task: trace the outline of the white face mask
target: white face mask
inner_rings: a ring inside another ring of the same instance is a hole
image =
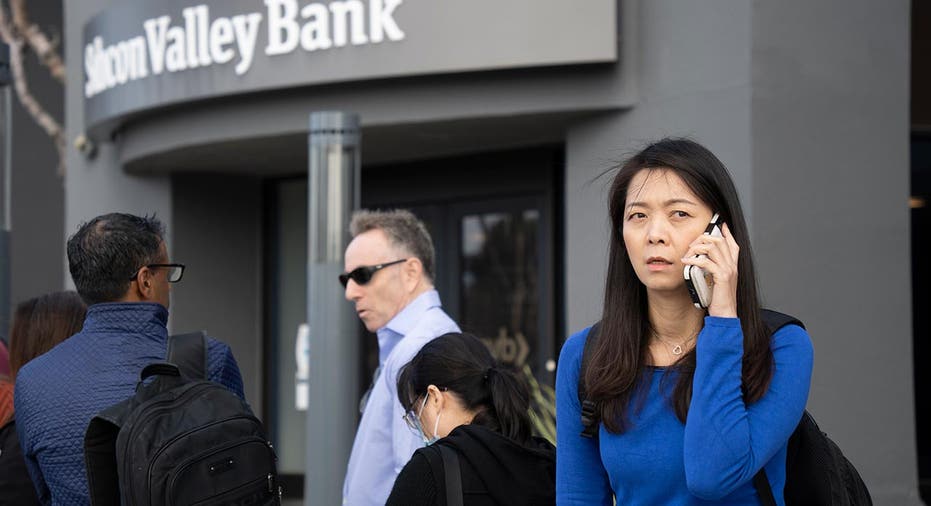
[[[437,435],[438,426],[440,418],[440,414],[438,411],[432,437],[428,438],[424,435],[423,439],[426,446],[431,445],[440,439]]]
[[[423,424],[420,423],[420,418],[423,414],[423,408],[427,405],[427,401],[430,397],[430,393],[426,392],[428,396],[424,397],[423,404],[420,405],[420,411],[417,415],[417,426],[420,430],[420,437],[423,441],[424,446],[429,446],[441,439],[436,435],[436,431],[440,428],[440,413],[436,413],[436,421],[433,425],[433,436],[427,438],[427,433],[423,429]]]

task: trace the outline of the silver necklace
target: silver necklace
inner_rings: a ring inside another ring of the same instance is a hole
[[[694,340],[698,336],[696,334],[680,343],[671,343],[667,341],[661,336],[657,333],[654,333],[654,335],[667,349],[671,354],[678,357],[684,352],[683,346],[687,345]]]

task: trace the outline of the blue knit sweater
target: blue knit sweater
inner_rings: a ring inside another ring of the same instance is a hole
[[[616,495],[617,505],[759,505],[759,499],[752,484],[752,477],[764,466],[777,503],[782,505],[787,441],[800,419],[807,401],[813,361],[813,352],[809,336],[802,328],[792,325],[784,327],[773,335],[774,374],[767,393],[758,401],[747,407],[741,397],[741,367],[743,335],[738,319],[707,317],[696,343],[696,368],[693,380],[693,393],[686,424],[676,417],[669,400],[677,379],[675,369],[651,367],[646,370],[642,381],[647,381],[645,397],[632,402],[638,408],[629,411],[630,429],[620,434],[611,434],[601,425],[598,440],[583,439],[580,435],[582,428],[577,388],[582,353],[589,328],[571,336],[562,349],[557,375],[557,505],[611,505],[611,494]]]
[[[166,355],[168,311],[158,303],[106,303],[90,306],[83,329],[48,352],[27,363],[17,374],[14,399],[19,437],[26,463],[42,503],[67,506],[89,504],[83,452],[84,433],[91,418],[104,409],[131,396],[143,367],[152,362],[164,360]],[[210,339],[208,343],[208,379],[223,384],[240,397],[244,397],[240,372],[230,349],[226,344]]]

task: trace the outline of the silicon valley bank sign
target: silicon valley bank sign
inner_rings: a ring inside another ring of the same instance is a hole
[[[269,90],[390,77],[578,63],[611,62],[617,59],[616,0],[587,0],[578,3],[561,0],[471,0],[462,3],[435,0],[279,0],[129,0],[118,1],[85,23],[83,33],[85,124],[88,129],[113,127],[132,113],[211,98]]]
[[[392,15],[403,0],[369,0],[367,6],[360,0],[333,1],[328,4],[310,3],[299,9],[298,0],[265,0],[267,13],[256,12],[211,19],[209,5],[200,5],[183,9],[179,25],[169,14],[146,20],[141,24],[145,34],[107,46],[99,34],[85,48],[84,64],[86,76],[85,97],[89,98],[112,88],[149,76],[235,62],[234,71],[238,76],[248,72],[252,64],[258,40],[258,32],[266,19],[267,39],[263,54],[270,56],[288,54],[300,48],[306,51],[324,50],[336,47],[403,40],[405,36]]]

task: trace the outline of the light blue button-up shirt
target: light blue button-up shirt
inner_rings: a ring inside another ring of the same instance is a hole
[[[382,328],[376,331],[379,344],[380,373],[374,382],[357,431],[348,465],[343,491],[343,504],[350,506],[384,506],[398,474],[417,449],[423,446],[423,440],[411,431],[403,420],[404,410],[397,396],[397,378],[400,371],[426,343],[438,336],[451,332],[459,332],[459,327],[442,309],[438,292],[430,290],[417,297]]]

